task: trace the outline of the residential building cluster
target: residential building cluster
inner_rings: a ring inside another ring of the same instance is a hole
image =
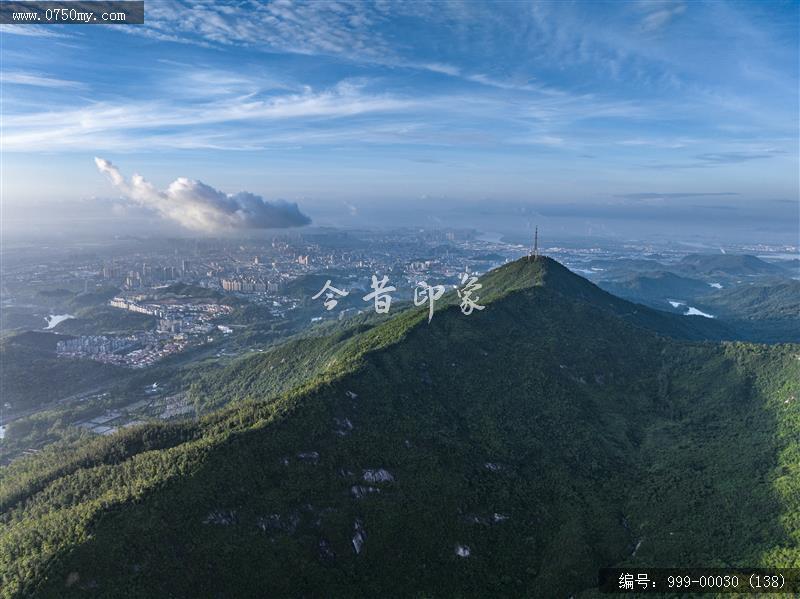
[[[268,292],[277,294],[280,287],[279,283],[269,281],[252,277],[234,277],[229,278],[221,278],[220,283],[223,290],[231,292],[252,293],[260,292],[264,293]]]
[[[115,354],[131,346],[133,342],[132,337],[111,337],[103,335],[88,335],[59,341],[57,342],[56,347],[57,354],[67,356],[98,356],[110,354]]]
[[[144,368],[170,355],[183,351],[192,343],[203,343],[205,338],[190,339],[186,334],[171,335],[155,331],[146,331],[122,336],[100,335],[86,335],[57,342],[56,352],[58,356],[66,358],[87,358],[103,363],[132,368]]]

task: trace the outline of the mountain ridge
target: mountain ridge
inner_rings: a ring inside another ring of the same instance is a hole
[[[103,448],[50,475],[35,469],[47,456],[19,464],[5,475],[1,545],[4,596],[79,596],[93,587],[106,594],[123,587],[130,597],[151,595],[155,585],[175,596],[260,596],[384,594],[400,579],[414,596],[526,595],[532,587],[549,590],[544,595],[590,592],[599,566],[624,562],[641,535],[648,539],[667,522],[690,529],[692,512],[659,509],[646,492],[635,494],[632,480],[653,491],[649,477],[683,476],[687,491],[711,513],[729,499],[724,482],[706,468],[714,486],[698,495],[696,470],[657,464],[718,463],[728,438],[696,439],[693,453],[663,450],[699,428],[706,416],[695,401],[712,410],[737,404],[759,429],[773,427],[761,404],[780,405],[793,391],[797,348],[685,343],[650,332],[613,311],[640,309],[606,293],[543,257],[536,264],[520,260],[481,278],[487,309],[464,316],[452,292],[428,325],[426,308],[404,311],[379,324],[332,342],[331,366],[300,385],[242,399],[196,423],[144,427],[96,443]],[[771,476],[738,498],[743,505],[773,514]],[[756,546],[756,533],[743,525],[746,535],[737,540],[720,532],[715,556],[743,559],[742,538]],[[686,550],[704,556],[703,543],[682,537],[685,545],[673,548],[659,540],[663,565],[676,562]],[[753,460],[771,464],[773,447],[753,438]],[[243,370],[217,392],[248,395],[236,381],[259,374]],[[728,480],[741,480],[755,468],[744,455],[742,473],[723,471]],[[277,353],[255,362],[268,379]],[[736,432],[740,419],[725,417],[718,426]],[[763,393],[745,381],[755,375],[766,381]],[[766,365],[749,374],[750,363],[763,353]],[[770,539],[784,539],[777,524],[769,522]],[[714,531],[738,522],[733,514]],[[184,572],[182,563],[207,564]],[[746,377],[731,376],[740,367]],[[719,389],[702,390],[716,381]]]
[[[777,265],[765,261],[755,256],[747,254],[689,254],[680,261],[678,265],[701,274],[711,274],[720,273],[730,275],[755,274],[785,274],[784,269]]]

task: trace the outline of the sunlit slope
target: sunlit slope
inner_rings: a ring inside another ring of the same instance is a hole
[[[443,300],[430,325],[423,310],[405,311],[379,325],[318,341],[321,360],[308,366],[309,376],[287,393],[274,381],[277,354],[254,358],[213,389],[214,396],[245,394],[249,399],[230,397],[231,406],[195,424],[149,427],[100,441],[76,455],[43,455],[5,471],[1,480],[4,523],[0,548],[4,596],[212,597],[221,596],[556,596],[591,592],[598,568],[634,560],[653,565],[750,565],[796,559],[795,450],[800,347],[684,342],[667,337],[675,320],[610,296],[551,260],[517,261],[483,277],[482,301],[488,308],[466,316]],[[285,358],[314,356],[311,344]],[[263,382],[252,366],[263,365]]]

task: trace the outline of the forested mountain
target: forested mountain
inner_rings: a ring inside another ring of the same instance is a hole
[[[700,280],[683,277],[667,271],[658,271],[650,273],[630,275],[614,280],[605,280],[598,283],[601,288],[615,295],[635,301],[641,301],[664,309],[667,305],[667,298],[680,299],[688,299],[707,294],[713,290],[708,284]]]
[[[682,277],[668,271],[648,274],[637,274],[613,280],[598,281],[598,285],[605,290],[634,302],[639,302],[658,309],[669,309],[670,304],[678,312],[685,313],[689,305],[718,319],[717,328],[713,330],[704,329],[707,338],[775,343],[780,342],[800,342],[800,281],[778,277],[762,277],[753,282],[741,282],[737,285],[715,288],[699,280]]]
[[[755,284],[716,291],[703,297],[700,301],[724,318],[743,318],[751,320],[800,320],[800,281],[794,280],[779,280],[769,284]]]
[[[755,256],[749,255],[727,254],[690,254],[683,258],[677,265],[683,272],[693,272],[698,274],[711,275],[718,274],[736,276],[761,275],[785,275],[786,271],[780,266],[765,261]]]
[[[769,346],[689,340],[714,337],[691,325],[719,326],[712,321],[662,313],[616,298],[546,258],[512,262],[484,276],[478,296],[486,309],[463,315],[453,292],[441,300],[430,324],[426,306],[325,337],[300,339],[200,380],[192,391],[204,406],[228,405],[192,423],[143,426],[85,444],[52,448],[0,470],[0,568],[3,597],[526,597],[594,596],[598,568],[623,564],[656,566],[797,565],[800,560],[800,477],[797,466],[800,424],[800,345]]]

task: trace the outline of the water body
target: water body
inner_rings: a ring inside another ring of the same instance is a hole
[[[46,318],[48,323],[45,329],[52,329],[62,322],[66,320],[76,318],[72,315],[68,314],[63,314],[59,315],[51,315]]]
[[[684,307],[688,310],[682,314],[688,316],[693,316],[693,315],[706,317],[707,318],[715,318],[715,316],[701,311],[696,308],[686,305],[686,302],[674,300],[667,300],[670,305],[674,308]]]
[[[693,307],[688,307],[688,311],[684,314],[687,316],[695,315],[713,319],[716,317],[710,314],[706,313],[705,313]]]

